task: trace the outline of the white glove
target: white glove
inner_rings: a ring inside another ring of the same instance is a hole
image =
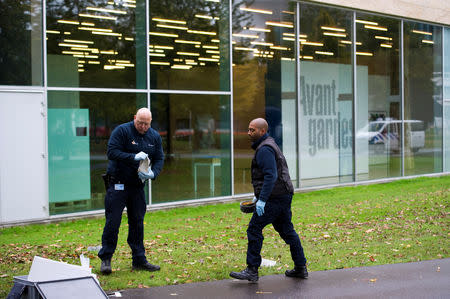
[[[144,182],[145,180],[152,179],[154,178],[154,174],[152,170],[150,168],[148,172],[148,173],[139,172],[138,175],[140,179]]]
[[[141,151],[142,152],[137,153],[134,158],[135,161],[145,160],[148,156],[147,154]]]

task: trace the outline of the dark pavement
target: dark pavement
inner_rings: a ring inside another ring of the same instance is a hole
[[[129,289],[121,292],[122,298],[190,298],[450,298],[450,258],[444,259],[410,263],[364,267],[335,270],[309,272],[309,278],[305,280],[285,277],[285,275],[273,275],[260,277],[259,282],[254,284],[244,281],[230,279],[218,281],[196,283],[139,289]]]

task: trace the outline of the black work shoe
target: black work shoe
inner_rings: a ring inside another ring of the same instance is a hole
[[[100,270],[102,274],[110,274],[112,271],[111,264],[111,260],[102,260],[101,265],[101,266]]]
[[[289,277],[294,277],[301,278],[305,279],[308,278],[308,274],[307,267],[305,266],[295,266],[294,269],[290,270],[286,270],[285,275]]]
[[[147,262],[143,264],[134,265],[133,263],[132,268],[134,270],[144,270],[152,272],[154,271],[158,271],[160,270],[160,266],[151,264],[148,262]]]
[[[230,276],[236,279],[244,280],[248,280],[249,281],[254,282],[258,281],[259,278],[258,273],[258,268],[256,267],[247,267],[247,268],[240,272],[232,272],[231,271]]]

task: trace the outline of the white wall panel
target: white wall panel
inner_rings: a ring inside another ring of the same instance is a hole
[[[46,146],[46,111],[44,94],[40,92],[24,92],[0,91],[0,211],[0,223],[5,223],[26,220],[48,218],[48,196]]]

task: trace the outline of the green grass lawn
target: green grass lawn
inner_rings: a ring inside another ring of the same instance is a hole
[[[397,181],[391,183],[351,187],[343,187],[296,194],[293,201],[293,223],[302,240],[310,271],[398,263],[444,258],[448,257],[449,241],[449,218],[450,176]],[[127,234],[127,220],[124,214],[117,250],[112,260],[113,272],[110,276],[99,275],[99,279],[104,290],[147,287],[223,279],[227,279],[230,271],[240,270],[245,267],[246,245],[246,230],[250,215],[239,212],[239,203],[233,203],[171,209],[147,213],[145,220],[145,244],[149,261],[161,265],[161,271],[152,273],[131,271],[131,252],[126,242]],[[5,297],[13,283],[13,276],[28,274],[34,255],[79,265],[79,255],[83,253],[91,258],[93,272],[99,274],[100,261],[93,252],[88,252],[87,247],[99,245],[104,223],[104,218],[92,218],[74,221],[7,228],[0,229],[0,298]],[[276,266],[260,269],[260,275],[282,273],[292,266],[289,249],[270,225],[264,232],[265,237],[262,257],[277,261]]]

